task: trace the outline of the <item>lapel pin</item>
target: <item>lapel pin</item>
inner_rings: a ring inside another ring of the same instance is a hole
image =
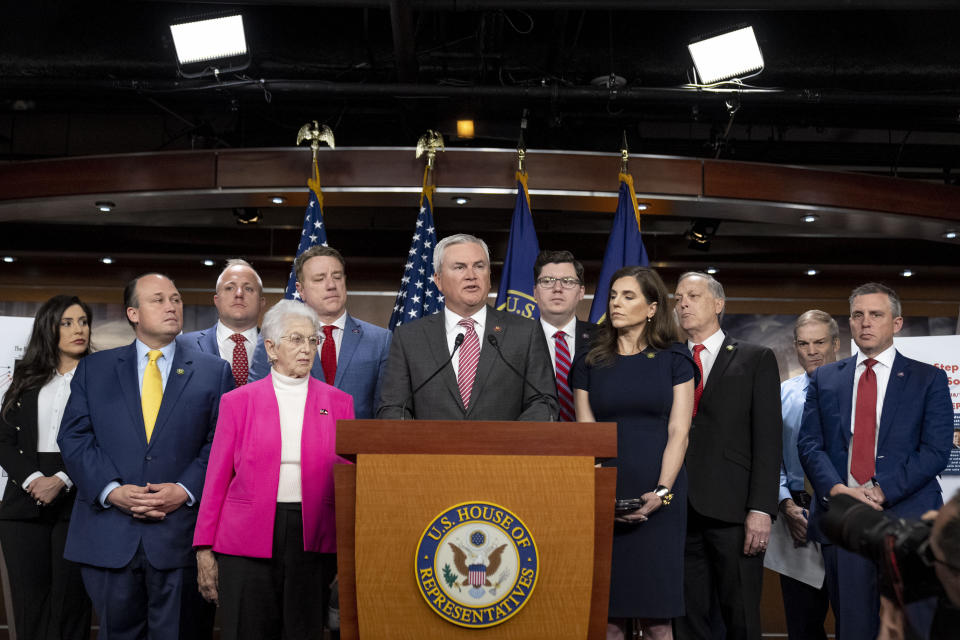
[[[496,333],[500,333],[502,332],[502,328],[498,325],[497,324],[494,328],[494,332]]]
[[[185,372],[186,371],[182,368],[178,368],[175,372],[179,375],[183,375]]]
[[[654,352],[649,352],[645,355],[648,359],[652,359],[656,357],[656,353]]]
[[[327,409],[320,409],[320,415],[328,415],[328,413],[329,413]]]
[[[352,333],[357,334],[361,333],[360,332],[360,329],[356,327],[352,329]]]
[[[727,351],[730,352],[734,351],[735,347],[735,345],[730,344],[732,345],[727,345],[726,348]]]
[[[902,378],[903,376],[904,378],[904,374],[902,371],[897,373],[897,376]]]

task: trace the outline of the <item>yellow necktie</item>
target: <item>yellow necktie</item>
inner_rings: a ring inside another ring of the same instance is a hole
[[[163,392],[162,379],[157,363],[158,358],[163,354],[158,350],[152,350],[148,352],[149,360],[144,374],[141,395],[141,401],[147,441],[149,444],[161,404]]]

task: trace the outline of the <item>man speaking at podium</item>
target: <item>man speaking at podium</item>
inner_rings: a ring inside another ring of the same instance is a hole
[[[491,286],[489,250],[482,240],[471,235],[457,234],[438,241],[434,255],[434,276],[445,305],[444,311],[396,328],[385,371],[378,419],[420,419],[553,421],[557,418],[557,401],[549,351],[539,323],[508,313],[495,310],[486,303]]]

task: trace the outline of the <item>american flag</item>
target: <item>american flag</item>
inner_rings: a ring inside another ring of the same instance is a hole
[[[432,195],[434,187],[424,187],[420,202],[420,209],[405,266],[404,272],[389,323],[390,331],[406,322],[410,322],[423,316],[436,313],[443,308],[443,299],[433,279],[433,262],[434,250],[437,240],[432,212]]]
[[[313,168],[313,178],[308,180],[309,194],[309,200],[305,214],[300,241],[297,249],[295,259],[312,246],[318,245],[327,246],[327,237],[322,212],[322,193],[320,188],[318,166],[314,157]],[[296,273],[292,267],[284,297],[288,299],[301,300],[300,296],[296,289]]]

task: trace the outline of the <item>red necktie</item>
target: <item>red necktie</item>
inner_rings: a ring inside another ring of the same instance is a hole
[[[694,400],[693,416],[697,415],[699,403],[703,394],[704,384],[703,368],[700,353],[706,348],[701,343],[693,346],[693,359],[699,371],[700,375],[699,381],[695,389]]]
[[[877,391],[877,381],[873,366],[878,362],[874,359],[869,358],[864,361],[865,369],[861,375],[857,387],[855,417],[851,463],[851,474],[858,484],[864,484],[874,476],[875,470],[875,450],[877,422],[876,417]]]
[[[249,373],[248,369],[249,365],[247,351],[245,345],[246,339],[242,334],[234,333],[229,338],[235,342],[233,350],[231,367],[236,386],[241,386],[247,383]]]
[[[325,325],[323,329],[324,338],[321,350],[321,363],[326,383],[330,385],[334,385],[337,368],[337,361],[336,346],[333,337],[333,332],[336,325]]]
[[[478,364],[480,347],[478,336],[474,328],[474,319],[462,319],[457,324],[465,329],[464,340],[460,350],[457,377],[458,385],[464,408],[469,408],[472,390]]]
[[[574,421],[575,417],[572,392],[569,383],[569,373],[571,365],[569,350],[565,340],[565,332],[559,330],[552,336],[555,340],[556,366],[556,381],[561,421]]]

